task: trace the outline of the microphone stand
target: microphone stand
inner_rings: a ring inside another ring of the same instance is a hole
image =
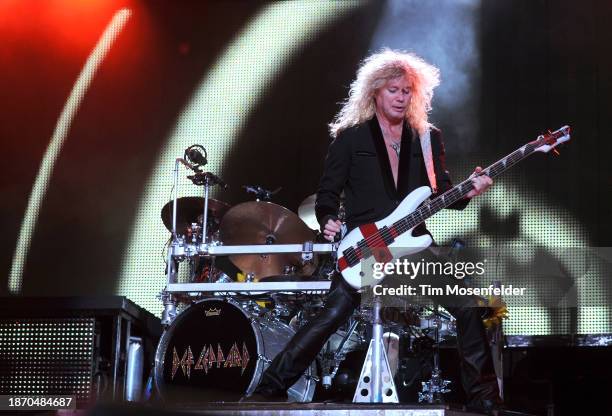
[[[204,187],[204,198],[203,221],[202,227],[203,231],[202,243],[205,247],[207,243],[208,214],[208,205],[210,187],[216,185],[221,185],[225,190],[228,186],[216,175],[210,172],[202,172],[197,165],[194,169],[194,175],[187,176],[192,182],[195,185]]]

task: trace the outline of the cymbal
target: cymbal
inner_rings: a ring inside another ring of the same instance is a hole
[[[300,218],[310,228],[317,231],[320,227],[315,214],[315,208],[316,194],[312,194],[303,200],[298,209],[298,214]]]
[[[279,205],[270,202],[252,201],[239,204],[230,209],[222,219],[220,229],[220,239],[224,245],[279,244],[301,244],[305,242],[314,240],[314,234],[295,213]],[[253,273],[256,280],[269,276],[282,275],[286,266],[292,266],[298,269],[302,268],[301,273],[307,274],[313,272],[316,265],[312,264],[302,267],[301,262],[301,254],[291,253],[287,254],[259,255],[238,255],[230,256],[230,260],[245,273]]]
[[[302,202],[298,208],[298,215],[304,222],[310,228],[314,230],[320,230],[320,225],[316,217],[315,208],[316,197],[316,193],[305,198]],[[344,218],[344,192],[342,192],[340,196],[338,216],[342,221]]]
[[[192,223],[198,222],[198,217],[203,214],[204,208],[204,198],[195,196],[182,197],[177,199],[177,233],[184,234],[186,229],[190,227]],[[232,206],[222,201],[209,198],[208,203],[208,214],[210,218],[219,222],[224,215]],[[164,224],[170,232],[172,229],[172,220],[173,202],[172,200],[165,204],[161,211],[161,217]]]

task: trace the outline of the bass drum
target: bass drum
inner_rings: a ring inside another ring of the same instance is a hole
[[[295,333],[289,326],[268,314],[258,316],[257,310],[250,312],[232,299],[212,298],[197,302],[178,315],[161,337],[155,356],[154,381],[158,395],[163,401],[190,403],[237,401],[246,394],[251,394],[258,384],[265,369],[274,357],[280,352]],[[304,375],[287,391],[290,401],[303,402],[311,401],[314,394],[316,366],[313,362]]]

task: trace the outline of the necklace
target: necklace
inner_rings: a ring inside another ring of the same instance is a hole
[[[401,142],[401,135],[402,129],[394,132],[389,126],[381,126],[381,130],[383,131],[383,137],[385,141],[394,151],[399,159],[400,154]],[[393,140],[392,138],[397,138],[397,140]]]
[[[390,146],[395,152],[398,158],[399,158],[400,154],[401,141],[396,142],[392,143],[391,142]]]

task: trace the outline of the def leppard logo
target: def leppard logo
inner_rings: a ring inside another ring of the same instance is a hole
[[[172,372],[171,379],[173,380],[179,367],[180,367],[184,376],[189,380],[193,366],[193,370],[202,370],[207,374],[210,369],[216,365],[216,368],[229,368],[240,367],[242,376],[248,364],[250,358],[247,347],[243,341],[242,352],[239,349],[235,341],[225,357],[220,344],[217,344],[217,349],[216,354],[213,345],[203,347],[196,362],[190,346],[189,345],[180,358],[175,346],[173,349]]]

